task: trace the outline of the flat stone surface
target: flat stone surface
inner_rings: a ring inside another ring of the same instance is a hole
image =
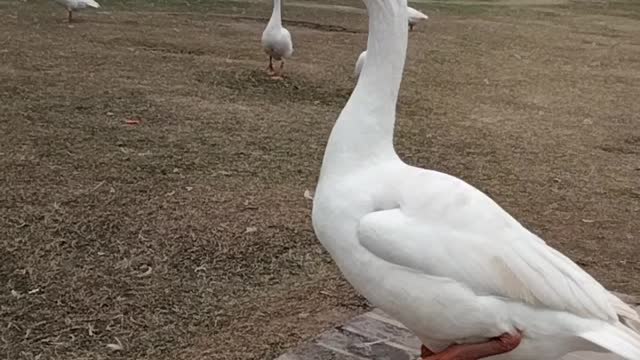
[[[418,358],[421,344],[419,340],[401,324],[378,309],[375,309],[367,313],[357,316],[345,324],[324,332],[309,342],[305,343],[281,356],[276,360],[355,360],[359,359],[394,360],[414,360]],[[615,355],[581,352],[565,355],[561,360],[620,360]],[[640,313],[640,298],[616,293],[621,299],[630,304]]]

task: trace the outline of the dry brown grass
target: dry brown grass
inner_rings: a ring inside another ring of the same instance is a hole
[[[108,2],[100,12],[80,12],[72,29],[64,23],[64,10],[49,2],[0,3],[0,339],[0,356],[9,359],[270,359],[292,345],[360,311],[367,305],[346,285],[314,237],[310,224],[310,202],[303,197],[304,190],[313,188],[329,130],[353,87],[352,65],[366,42],[366,18],[358,10],[309,7],[307,2],[288,4],[286,14],[297,52],[287,66],[288,81],[271,82],[262,71],[266,63],[258,39],[269,14],[269,3],[215,2]],[[432,19],[412,35],[399,108],[398,150],[408,162],[458,175],[492,195],[517,217],[613,289],[640,294],[639,205],[640,146],[638,86],[640,79],[640,9],[633,3],[564,3],[540,7],[511,2],[506,5],[456,2],[419,5]],[[126,119],[141,119],[140,125],[126,125]],[[358,1],[345,1],[348,6],[362,7]],[[119,341],[124,349],[108,349]]]

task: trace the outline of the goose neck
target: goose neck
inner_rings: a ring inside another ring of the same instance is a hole
[[[369,163],[372,158],[380,159],[397,158],[393,146],[396,106],[406,55],[408,30],[407,21],[407,7],[406,0],[364,0],[369,14],[369,35],[367,45],[367,56],[356,86],[351,96],[340,115],[332,131],[327,147],[323,164],[328,163],[344,170],[352,169],[356,164]]]
[[[273,8],[270,23],[274,24],[281,25],[281,10],[282,6],[281,1],[283,0],[273,0]]]

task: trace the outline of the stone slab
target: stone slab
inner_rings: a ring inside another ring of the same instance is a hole
[[[419,357],[420,341],[400,323],[378,309],[374,309],[369,312],[355,317],[346,323],[325,332],[308,342],[280,356],[277,360],[364,360],[368,359],[385,360],[414,360]],[[576,352],[565,356],[561,360],[620,360],[616,355],[585,352]],[[631,305],[640,313],[640,298],[615,293],[623,300]]]

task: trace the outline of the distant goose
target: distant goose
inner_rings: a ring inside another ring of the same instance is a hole
[[[269,64],[267,69],[270,75],[273,75],[273,79],[281,79],[284,65],[284,59],[289,58],[293,52],[293,46],[291,36],[288,30],[282,26],[281,15],[281,0],[274,0],[273,5],[273,11],[270,19],[262,35],[261,41],[263,49],[269,56]],[[278,70],[275,69],[273,65],[273,60],[280,61],[280,66]]]
[[[429,19],[427,15],[411,7],[407,7],[408,11],[408,18],[409,30],[412,31],[414,27],[418,22]]]
[[[408,16],[408,22],[410,31],[412,31],[415,24],[421,21],[428,19],[428,16],[421,12],[413,8],[407,6]],[[360,73],[365,61],[366,61],[367,52],[365,49],[359,56],[356,62],[355,68],[354,75],[357,79]]]
[[[87,7],[96,8],[100,8],[100,5],[96,1],[92,0],[54,0],[59,4],[63,6],[67,9],[68,13],[68,21],[72,23],[72,12],[75,11],[87,8]]]
[[[366,59],[367,52],[365,49],[359,56],[356,63],[355,67],[354,76],[357,78],[359,75],[361,71],[363,66]]]

